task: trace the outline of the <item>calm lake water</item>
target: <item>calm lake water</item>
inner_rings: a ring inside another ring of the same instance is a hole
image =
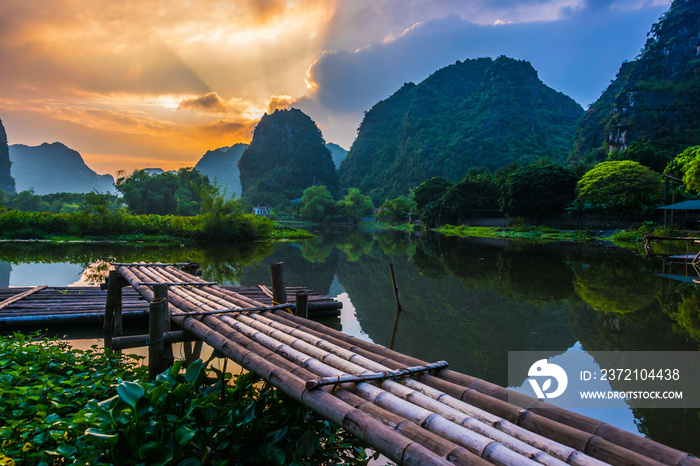
[[[269,284],[269,263],[284,261],[287,286],[305,286],[343,302],[342,318],[329,322],[345,332],[429,361],[448,360],[451,368],[507,387],[509,351],[542,351],[554,357],[568,351],[698,351],[700,334],[698,289],[691,279],[672,279],[661,274],[686,275],[683,265],[669,271],[660,258],[648,258],[612,246],[569,243],[540,244],[513,240],[449,238],[431,234],[417,236],[394,232],[325,230],[314,240],[250,246],[184,246],[167,248],[102,244],[51,245],[40,243],[0,243],[0,286],[27,286],[45,284],[52,286],[85,285],[93,271],[88,265],[98,260],[135,261],[200,261],[204,278],[226,285]],[[700,409],[632,409],[623,408],[581,411],[585,414],[678,448],[700,454]],[[397,318],[389,265],[394,263],[404,312]]]

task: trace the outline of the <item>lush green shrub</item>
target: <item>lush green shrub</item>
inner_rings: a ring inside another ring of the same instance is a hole
[[[578,201],[584,205],[585,210],[600,211],[611,214],[643,214],[656,206],[660,203],[663,186],[660,175],[652,170],[636,162],[628,161],[614,161],[600,163],[586,173],[578,183]]]
[[[367,458],[360,443],[326,421],[314,417],[310,411],[265,384],[252,372],[236,377],[216,369],[205,370],[202,361],[195,361],[185,371],[182,360],[151,382],[145,382],[146,371],[132,360],[97,350],[80,351],[72,349],[64,342],[43,340],[17,333],[13,336],[0,338],[0,440],[0,465],[52,465],[69,464],[116,465],[149,464],[212,465],[235,464],[363,464]]]
[[[268,219],[250,214],[226,214],[212,212],[192,217],[148,215],[132,215],[121,211],[104,215],[90,214],[86,212],[78,212],[66,214],[56,214],[45,212],[32,212],[8,211],[0,215],[0,231],[3,237],[8,238],[40,239],[55,236],[101,237],[115,237],[125,235],[142,235],[169,236],[194,240],[220,241],[224,242],[241,241],[249,241],[269,237],[273,229],[273,223]]]
[[[191,168],[180,168],[176,174],[166,172],[158,175],[151,175],[142,170],[137,171],[130,175],[123,173],[117,179],[115,185],[117,190],[122,193],[130,212],[137,214],[152,214],[165,215],[172,214],[190,216],[200,214],[201,192],[211,186],[208,177]]]
[[[315,222],[320,222],[329,219],[335,215],[336,205],[331,193],[325,185],[316,185],[308,187],[304,190],[301,199],[300,215],[302,219],[306,219]]]
[[[380,208],[376,216],[379,219],[386,220],[393,224],[396,224],[407,220],[413,203],[407,198],[403,196],[395,199],[387,199]]]
[[[348,188],[348,192],[346,196],[336,203],[336,207],[340,215],[351,219],[355,224],[363,217],[371,215],[374,209],[374,205],[370,197],[362,194],[358,188]]]

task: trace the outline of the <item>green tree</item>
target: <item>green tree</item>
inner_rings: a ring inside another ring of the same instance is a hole
[[[407,220],[413,203],[407,198],[402,196],[398,198],[385,200],[385,201],[379,209],[376,218],[385,219],[394,224],[396,224]]]
[[[429,179],[420,184],[413,192],[413,197],[416,207],[416,211],[422,223],[428,226],[432,226],[440,222],[444,208],[444,198],[449,189],[453,187],[453,183],[442,177],[438,176]]]
[[[617,152],[612,152],[608,154],[607,161],[621,161],[628,160],[637,162],[652,169],[660,173],[664,171],[671,158],[666,151],[658,149],[649,142],[633,142],[627,149]]]
[[[329,189],[324,185],[317,185],[306,188],[303,192],[301,200],[300,215],[303,219],[307,219],[316,222],[320,222],[332,217],[335,213],[335,203]]]
[[[95,191],[84,194],[84,200],[80,206],[84,212],[104,215],[109,214],[111,201],[114,196],[107,194],[102,194]],[[71,204],[64,204],[64,206],[69,205]]]
[[[687,148],[676,156],[675,158],[668,163],[663,173],[677,178],[682,179],[685,175],[693,161],[700,158],[700,146],[693,146]]]
[[[457,223],[468,219],[487,215],[491,215],[499,210],[498,200],[500,192],[494,176],[485,168],[471,168],[462,180],[448,190],[444,198],[445,214],[449,223]]]
[[[663,185],[660,175],[647,167],[643,166],[637,162],[627,161],[602,162],[586,173],[577,184],[578,196],[577,200],[584,203],[587,209],[600,211],[611,214],[618,214],[643,213],[656,205],[660,202]]]
[[[361,218],[371,214],[375,208],[370,197],[362,194],[358,188],[348,188],[348,194],[336,204],[337,209],[340,214],[351,219],[356,224]]]
[[[455,184],[441,176],[437,176],[429,179],[420,184],[414,191],[414,199],[418,212],[420,213],[428,203],[438,201],[442,199],[449,188],[450,188]]]
[[[500,205],[503,212],[510,215],[532,217],[561,213],[576,197],[576,183],[578,178],[574,172],[551,161],[543,160],[519,168],[512,172],[507,178],[501,189]]]
[[[42,211],[46,212],[50,210],[49,204],[43,201],[42,197],[34,194],[34,188],[29,189],[18,193],[11,197],[11,201],[8,203],[8,207],[23,211]]]
[[[200,213],[201,187],[210,184],[208,178],[192,168],[180,168],[176,174],[170,173],[164,173],[157,175],[150,175],[142,170],[136,171],[129,176],[121,172],[115,184],[117,190],[122,193],[129,210],[136,214],[150,214],[192,216]]]

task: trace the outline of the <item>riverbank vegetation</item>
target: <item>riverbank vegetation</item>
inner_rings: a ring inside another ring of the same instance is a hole
[[[655,218],[655,209],[667,199],[677,202],[698,198],[700,188],[700,146],[689,148],[672,158],[648,144],[632,144],[628,149],[610,154],[609,159],[588,168],[563,166],[549,159],[541,159],[524,165],[512,164],[491,172],[486,167],[472,168],[456,183],[441,177],[430,178],[400,197],[386,200],[376,209],[371,198],[356,188],[350,188],[336,199],[332,190],[322,184],[306,187],[299,199],[282,202],[271,209],[271,218],[286,222],[298,220],[317,223],[337,222],[354,224],[371,217],[394,227],[428,229],[436,228],[447,234],[472,235],[471,227],[485,218],[505,218],[510,227],[477,234],[541,238],[579,239],[594,236],[585,229],[619,229],[623,226],[606,227],[616,222],[634,229]],[[158,240],[235,242],[259,239],[302,238],[310,234],[276,224],[267,218],[247,214],[253,208],[242,200],[228,197],[194,169],[182,169],[175,173],[149,175],[142,171],[119,177],[116,184],[123,197],[95,193],[47,198],[26,192],[5,197],[0,217],[0,230],[5,238],[105,237],[132,240],[155,235]],[[580,221],[590,215],[595,216],[597,225]],[[546,229],[550,225],[560,230],[557,234]]]
[[[595,216],[598,226],[587,225],[588,228],[605,228],[605,224],[626,222],[635,227],[654,218],[655,210],[665,200],[678,202],[699,198],[700,188],[700,146],[689,148],[673,158],[647,144],[632,144],[628,149],[610,154],[608,160],[589,167],[568,167],[545,158],[523,165],[511,164],[492,172],[484,167],[470,168],[459,182],[454,182],[439,176],[428,179],[398,198],[386,199],[374,212],[374,219],[393,225],[412,224],[424,229],[441,227],[441,231],[456,231],[443,228],[449,225],[456,226],[478,224],[481,219],[505,219],[510,225],[549,225],[555,218],[558,224],[570,224],[569,229],[579,229],[583,216]],[[350,188],[345,199],[335,202],[328,189],[321,185],[307,188],[299,202],[275,210],[316,222],[338,221],[342,217],[351,217],[355,222],[369,211],[372,200],[355,188]],[[337,210],[341,204],[353,207],[341,213]],[[523,233],[516,227],[508,227],[516,233]],[[348,214],[353,208],[359,213],[352,216]]]
[[[231,198],[209,183],[208,178],[191,169],[181,169],[176,174],[149,175],[142,171],[117,179],[117,189],[123,194],[123,198],[94,192],[83,194],[63,194],[38,196],[29,191],[11,195],[0,193],[0,237],[8,239],[93,240],[180,242],[210,241],[215,242],[244,242],[265,239],[304,238],[313,236],[304,231],[276,224],[267,218],[246,213],[247,208],[240,199]]]
[[[246,464],[295,465],[318,464],[366,464],[367,455],[359,442],[261,381],[253,372],[236,376],[207,366],[200,359],[186,366],[181,360],[154,381],[147,381],[147,369],[129,357],[109,354],[95,347],[86,351],[71,349],[66,342],[42,339],[36,334],[16,334],[0,338],[0,391],[0,464],[4,466],[78,464],[109,465],[154,464],[201,465]]]

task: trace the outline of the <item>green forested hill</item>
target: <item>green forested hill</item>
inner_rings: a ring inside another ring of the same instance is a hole
[[[608,152],[625,149],[634,142],[649,142],[656,148],[674,154],[691,145],[697,145],[700,140],[700,109],[697,104],[700,98],[700,3],[695,0],[674,0],[669,10],[649,32],[647,42],[639,57],[634,61],[622,65],[615,80],[603,94],[588,110],[577,126],[574,149],[570,157],[571,162],[589,164],[604,160]]]
[[[460,180],[469,168],[483,166],[493,170],[513,162],[526,163],[546,156],[563,163],[570,150],[575,123],[584,111],[574,100],[544,85],[529,62],[500,57],[495,60],[483,58],[458,62],[438,71],[419,84],[408,83],[387,99],[378,103],[365,115],[358,132],[358,136],[339,169],[341,187],[358,187],[377,201],[406,194],[409,189],[434,176],[441,176],[454,181]]]
[[[313,185],[325,184],[333,195],[338,193],[338,181],[330,151],[325,145],[321,132],[312,119],[296,108],[287,110],[275,110],[274,114],[264,115],[256,127],[251,143],[238,162],[243,197],[253,204],[270,205],[275,206],[300,197],[304,189]]]
[[[0,121],[0,190],[10,193],[15,193],[15,182],[11,174],[11,164],[9,156],[9,150],[6,132],[1,120]]]

